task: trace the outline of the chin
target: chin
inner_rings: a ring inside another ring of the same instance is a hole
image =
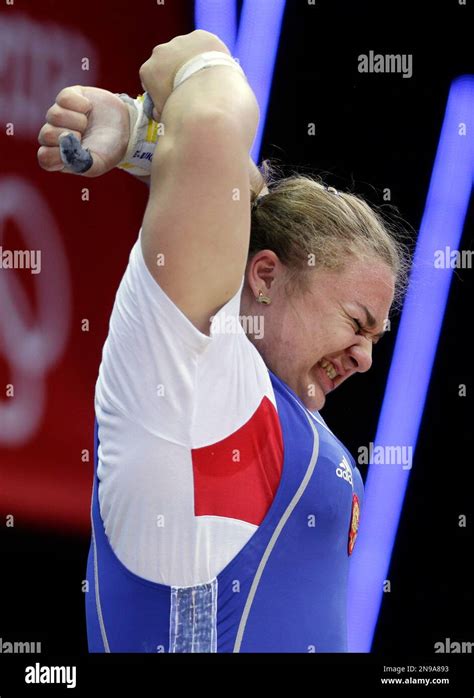
[[[326,400],[326,395],[318,380],[312,374],[308,374],[308,381],[306,385],[301,385],[301,390],[299,393],[300,398],[306,407],[311,411],[319,411],[324,407]],[[314,395],[308,395],[308,386],[315,386]]]
[[[326,397],[321,391],[321,395],[309,396],[306,394],[301,398],[306,407],[311,411],[319,411],[323,408],[326,401]]]
[[[324,406],[326,401],[325,398],[324,399],[317,401],[319,400],[314,400],[313,403],[309,408],[312,412],[317,411],[319,412]]]

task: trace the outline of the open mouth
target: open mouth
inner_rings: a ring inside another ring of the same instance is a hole
[[[318,365],[323,369],[330,380],[333,381],[339,375],[337,370],[333,363],[326,359],[322,359]]]

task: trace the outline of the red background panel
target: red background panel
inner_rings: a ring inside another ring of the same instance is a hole
[[[0,143],[1,155],[0,194],[0,245],[4,249],[42,250],[41,273],[34,275],[27,269],[0,269],[0,506],[2,515],[14,514],[15,523],[88,532],[93,465],[93,394],[114,295],[140,227],[149,189],[119,170],[97,179],[43,171],[37,163],[37,137],[47,111],[62,88],[73,84],[92,85],[135,96],[142,91],[138,70],[156,45],[193,30],[192,3],[114,0],[105,4],[87,0],[74,6],[61,0],[44,0],[40,3],[15,1],[13,6],[2,5],[0,12]],[[14,125],[14,135],[6,135],[4,124]],[[82,201],[82,188],[89,188],[89,201]],[[89,60],[89,70],[82,70],[84,57]],[[84,318],[89,324],[89,331],[81,331]],[[14,385],[14,396],[8,396],[8,384]],[[83,450],[89,450],[89,461],[82,460]]]

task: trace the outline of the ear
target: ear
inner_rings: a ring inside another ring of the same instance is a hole
[[[248,263],[247,274],[248,283],[254,295],[257,296],[259,291],[265,289],[270,290],[277,276],[282,270],[282,265],[276,253],[270,250],[261,250],[254,255]]]

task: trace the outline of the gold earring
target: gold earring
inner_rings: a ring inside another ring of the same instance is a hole
[[[259,294],[257,299],[256,297],[257,302],[264,304],[270,304],[271,302],[271,298],[263,294],[263,293],[260,289]]]

